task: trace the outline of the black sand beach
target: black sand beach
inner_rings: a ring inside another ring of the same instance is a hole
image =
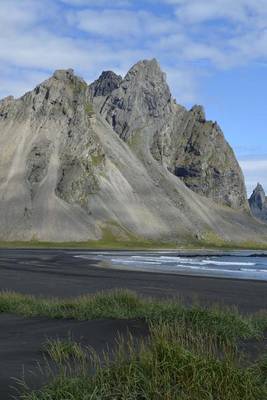
[[[113,270],[98,267],[95,261],[73,258],[74,252],[65,250],[6,250],[0,249],[0,289],[43,296],[70,297],[118,288],[130,289],[144,296],[161,298],[172,297],[181,297],[186,303],[197,300],[204,304],[217,303],[236,306],[243,312],[248,313],[267,308],[267,282],[197,277],[167,274]],[[81,322],[66,320],[62,321],[37,318],[30,319],[2,314],[0,318],[0,400],[7,400],[13,391],[9,387],[12,383],[11,377],[21,378],[24,364],[26,379],[35,385],[40,385],[42,377],[31,377],[30,370],[36,370],[36,361],[42,361],[41,346],[48,337],[60,338],[70,335],[77,340],[93,347],[99,352],[105,348],[107,344],[112,346],[118,332],[125,334],[128,330],[134,335],[147,335],[147,325],[141,321],[113,320],[91,321]]]
[[[95,260],[77,258],[73,257],[83,251],[51,250],[6,250],[0,249],[0,289],[47,297],[51,296],[58,297],[71,297],[119,288],[132,290],[142,295],[159,298],[181,297],[186,303],[196,299],[202,303],[207,304],[217,303],[225,305],[234,305],[244,312],[254,312],[267,307],[267,281],[256,281],[215,278],[168,274],[127,271],[98,267]]]
[[[99,354],[113,348],[119,335],[125,336],[129,333],[135,337],[144,336],[148,334],[148,328],[145,322],[132,320],[113,320],[109,319],[105,320],[87,321],[82,322],[69,320],[52,320],[44,318],[26,318],[3,314],[0,317],[0,399],[5,400],[13,398],[16,394],[21,385],[15,380],[24,378],[27,385],[32,388],[38,388],[47,381],[48,374],[47,367],[47,363],[41,350],[44,344],[47,339],[72,339],[86,346],[91,346]]]

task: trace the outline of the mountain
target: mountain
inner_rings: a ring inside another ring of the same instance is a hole
[[[104,71],[97,80],[89,85],[71,70],[57,70],[52,77],[18,99],[10,97],[0,100],[0,144],[2,152],[0,160],[0,240],[24,240],[73,241],[98,240],[107,235],[118,238],[165,240],[184,242],[210,237],[238,241],[263,241],[267,236],[267,228],[251,217],[242,173],[231,148],[225,139],[217,123],[207,121],[202,107],[196,106],[189,111],[177,104],[171,95],[165,76],[156,60],[145,60],[134,65],[123,79],[111,71]]]
[[[149,152],[155,159],[183,181],[189,188],[222,204],[228,205],[234,208],[247,208],[247,199],[243,176],[232,150],[226,141],[217,123],[206,121],[204,110],[201,106],[195,106],[189,111],[177,104],[172,98],[165,76],[156,60],[142,61],[133,66],[123,80],[112,72],[102,74],[99,79],[90,86],[94,105],[98,111],[121,138],[129,144],[139,142],[137,156],[143,155],[145,159]],[[103,86],[105,91],[95,90]],[[113,89],[108,92],[107,87],[111,87]]]
[[[267,198],[265,194],[265,192],[262,186],[258,183],[251,196],[249,199],[249,203],[251,210],[252,214],[257,218],[265,222],[267,222]]]

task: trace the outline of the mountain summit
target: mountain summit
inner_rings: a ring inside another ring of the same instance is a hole
[[[267,222],[267,198],[265,194],[265,192],[261,184],[258,183],[251,196],[249,200],[249,204],[251,209],[252,214],[257,218],[266,222]]]
[[[154,60],[142,61],[133,66],[119,85],[112,92],[105,95],[95,95],[95,87],[103,83],[103,74],[91,85],[92,101],[97,110],[127,144],[139,142],[137,155],[144,154],[144,158],[149,152],[160,163],[166,166],[172,173],[180,178],[189,188],[198,193],[214,200],[218,203],[227,205],[236,208],[247,208],[247,198],[243,175],[232,150],[226,141],[218,124],[206,120],[205,113],[202,106],[195,106],[189,111],[177,104],[172,97],[166,81],[166,76],[161,70],[158,61]],[[107,86],[111,76],[107,75],[106,80]]]
[[[168,240],[183,242],[213,236],[228,240],[263,240],[267,235],[267,229],[250,216],[243,176],[234,154],[217,123],[206,120],[204,109],[200,105],[187,110],[172,98],[165,76],[157,61],[153,59],[141,61],[134,65],[123,78],[110,71],[103,72],[97,80],[89,85],[72,70],[57,70],[53,76],[19,99],[10,97],[0,101],[0,144],[2,151],[0,162],[0,240],[19,240],[80,241],[101,239],[107,232],[117,238]]]

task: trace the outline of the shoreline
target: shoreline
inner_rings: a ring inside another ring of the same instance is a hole
[[[252,251],[232,251],[226,252],[210,251],[206,250],[202,252],[196,251],[175,251],[171,252],[163,251],[146,252],[128,251],[80,251],[78,255],[78,250],[76,250],[73,257],[88,260],[94,260],[97,264],[98,268],[105,268],[109,270],[131,271],[161,274],[189,276],[225,279],[229,279],[253,281],[267,281],[267,269],[265,270],[267,263],[263,264],[263,269],[245,269],[246,265],[256,265],[257,261],[254,259],[251,263],[247,262],[240,262],[240,268],[232,269],[228,266],[239,264],[233,257],[243,258],[254,257],[267,259],[267,252],[251,250]],[[207,265],[212,263],[212,261],[203,259],[215,256],[214,267],[209,268]],[[215,259],[219,258],[231,257],[233,261],[219,261]],[[221,268],[215,266],[220,264]],[[194,259],[198,258],[194,264]],[[166,256],[167,261],[163,260]]]
[[[82,259],[71,257],[68,251],[58,250],[15,250],[0,250],[0,289],[44,297],[53,297],[66,298],[121,288],[131,290],[143,296],[161,299],[179,297],[189,303],[197,299],[203,304],[220,304],[228,306],[237,306],[242,312],[255,312],[267,307],[267,281],[197,276],[182,274],[170,274],[155,272],[119,270],[99,267],[96,260]]]

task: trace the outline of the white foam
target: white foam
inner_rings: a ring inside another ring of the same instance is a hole
[[[258,264],[249,260],[247,262],[243,261],[230,261],[218,260],[218,258],[208,257],[204,258],[200,256],[195,258],[163,255],[155,253],[150,253],[135,255],[131,252],[122,254],[118,252],[108,253],[91,253],[74,255],[75,258],[88,259],[97,259],[110,261],[115,268],[123,268],[134,271],[147,271],[165,273],[187,273],[185,272],[201,275],[220,276],[242,278],[263,279],[264,281],[267,277],[267,266],[264,270],[265,265]],[[261,267],[261,269],[257,269],[257,267]]]
[[[223,261],[207,260],[203,260],[202,263],[205,264],[221,265],[238,266],[255,266],[256,264],[257,263],[247,262],[229,262]]]
[[[240,271],[245,272],[257,272],[260,270],[255,269],[241,268],[240,267]]]
[[[214,268],[210,268],[202,266],[193,266],[178,264],[177,267],[179,268],[192,269],[204,271],[210,272],[211,271],[218,272],[222,273],[220,272],[234,273],[239,272],[238,270],[220,269]]]
[[[207,265],[212,264],[210,265],[227,266],[253,266],[257,264],[250,262],[235,262],[221,261],[205,259],[203,260],[198,260],[190,258],[177,257],[163,256],[158,257],[136,256],[132,256],[133,259],[147,261],[158,262],[159,260],[163,263],[174,263],[181,262],[185,264],[200,265]]]
[[[74,255],[74,258],[88,259],[92,259],[92,256],[90,255]]]
[[[132,256],[131,258],[135,260],[137,260],[137,262],[142,261],[147,261],[156,262],[162,264],[161,257],[156,257],[140,256]]]
[[[161,262],[152,261],[154,262],[149,261],[145,261],[129,260],[123,259],[117,258],[119,259],[111,259],[112,262],[116,262],[122,264],[122,263],[125,264],[153,264],[162,265]]]

